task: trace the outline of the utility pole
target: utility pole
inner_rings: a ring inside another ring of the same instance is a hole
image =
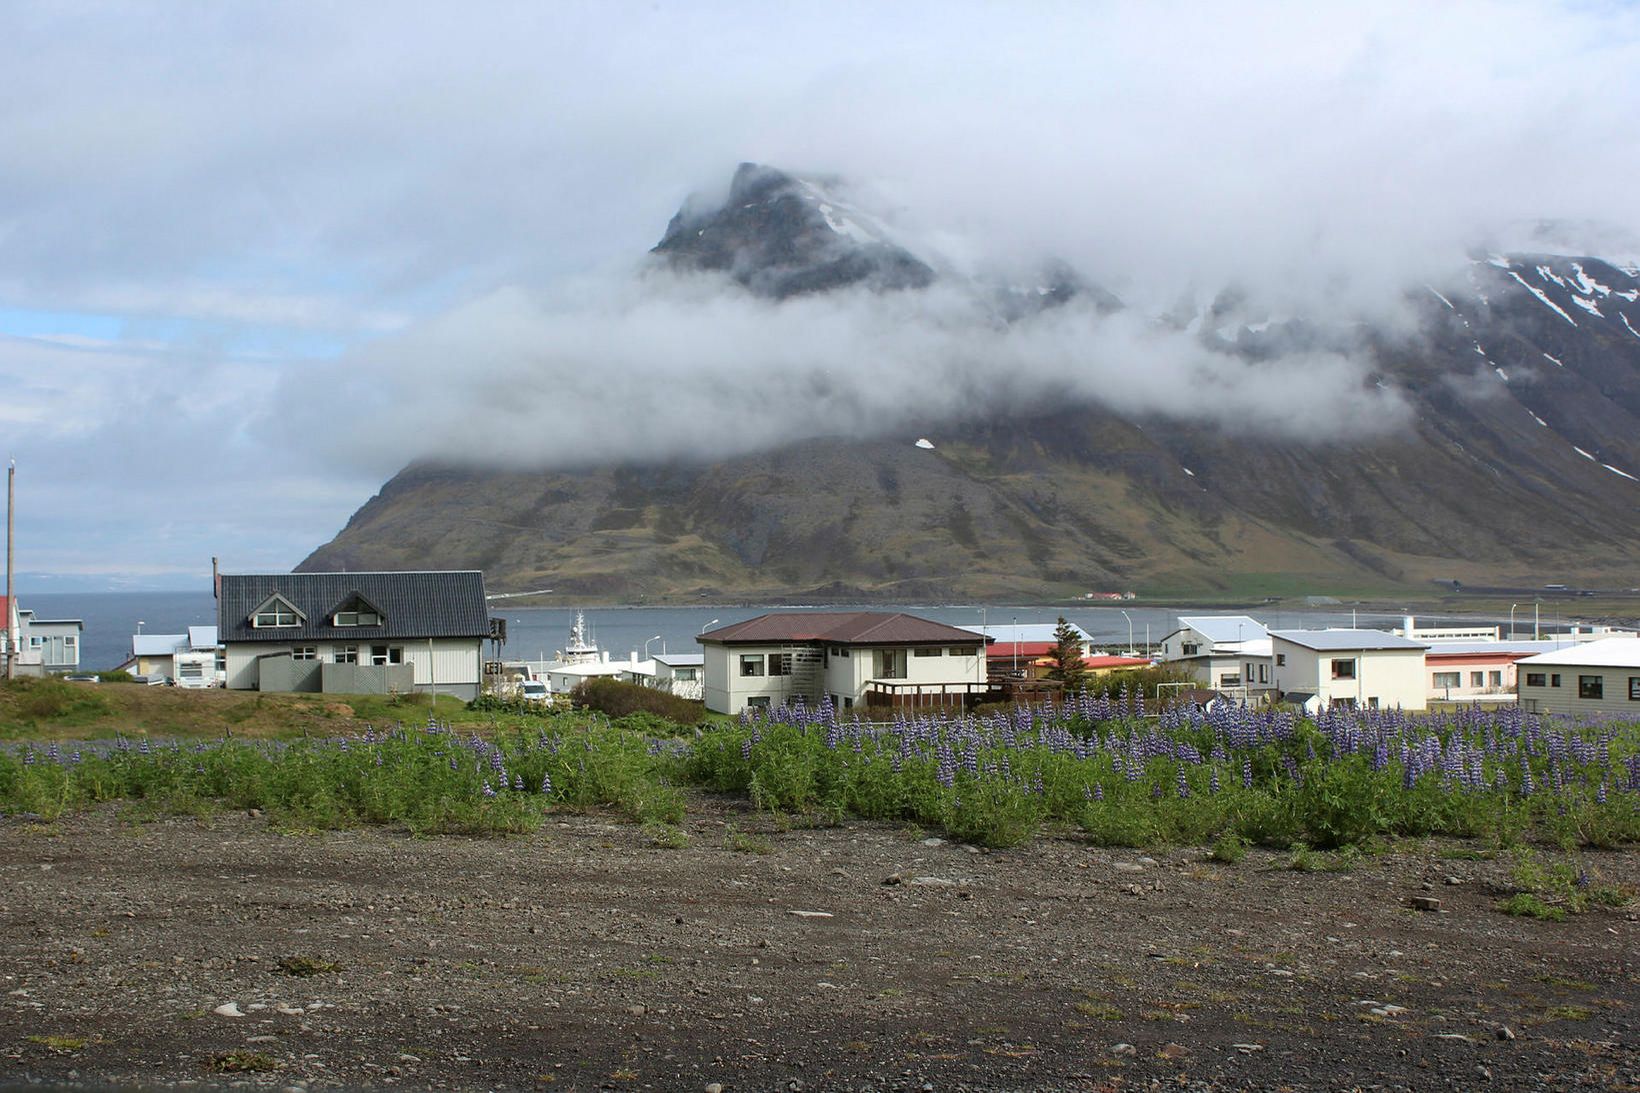
[[[14,678],[14,670],[17,653],[18,634],[11,621],[17,617],[14,595],[14,543],[15,521],[15,460],[10,460],[8,466],[6,559],[6,614],[4,620],[0,620],[5,632],[5,658],[4,675],[7,680]]]

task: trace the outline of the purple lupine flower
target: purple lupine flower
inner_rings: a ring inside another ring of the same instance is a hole
[[[512,788],[517,792],[523,792],[525,787],[521,774],[515,774],[513,780],[513,784]]]
[[[492,786],[489,780],[485,779],[482,784],[482,795],[487,798],[492,798],[496,796],[496,791]]]
[[[1177,790],[1178,796],[1182,799],[1190,797],[1189,783],[1186,775],[1185,768],[1181,766],[1178,770],[1177,775]]]
[[[1242,779],[1244,788],[1252,788],[1253,784],[1253,767],[1250,759],[1244,759],[1242,770]]]
[[[750,736],[742,739],[740,750],[741,756],[743,762],[749,762],[751,756],[753,744]]]
[[[1602,805],[1606,804],[1608,799],[1608,786],[1606,778],[1602,777],[1596,793],[1596,803]]]
[[[1221,788],[1218,768],[1216,765],[1211,768],[1209,784],[1210,794],[1217,795]]]

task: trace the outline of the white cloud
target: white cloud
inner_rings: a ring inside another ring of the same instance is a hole
[[[115,351],[144,361],[117,375],[106,361],[25,370],[3,414],[10,443],[38,458],[105,471],[157,458],[148,436],[229,452],[206,503],[174,491],[175,478],[127,487],[147,505],[65,483],[62,520],[110,521],[106,548],[135,567],[178,545],[143,533],[161,507],[211,505],[199,535],[294,561],[345,518],[347,504],[270,521],[262,497],[270,465],[295,482],[364,481],[426,436],[445,452],[478,435],[498,454],[609,451],[611,405],[650,405],[667,390],[678,413],[637,438],[657,452],[725,441],[723,406],[737,407],[735,444],[782,436],[768,390],[783,382],[826,410],[808,429],[892,426],[885,390],[909,405],[938,376],[937,410],[956,413],[997,396],[996,376],[1036,373],[1027,352],[1074,372],[1083,391],[1128,409],[1156,406],[1158,376],[1179,384],[1183,405],[1278,429],[1290,424],[1249,396],[1260,385],[1342,391],[1391,419],[1395,409],[1337,358],[1249,368],[1123,320],[1098,326],[1072,310],[1003,337],[944,297],[930,304],[944,325],[902,330],[906,300],[815,302],[774,310],[730,297],[686,305],[675,286],[648,301],[598,275],[578,287],[562,279],[642,254],[689,190],[721,188],[740,159],[853,176],[886,204],[901,229],[963,263],[1063,258],[1144,310],[1236,283],[1267,311],[1394,318],[1405,285],[1439,280],[1465,246],[1552,217],[1575,250],[1640,239],[1633,104],[1640,100],[1640,17],[1632,4],[1475,2],[1344,5],[840,3],[799,7],[722,1],[705,5],[354,3],[330,6],[11,4],[0,40],[0,308],[111,313],[131,321]],[[300,409],[267,396],[316,349],[305,337],[366,346],[321,371],[373,407],[365,465],[314,462],[266,417]],[[484,396],[474,377],[503,386],[503,399]]]

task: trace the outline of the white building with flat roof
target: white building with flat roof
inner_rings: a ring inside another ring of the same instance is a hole
[[[1611,637],[1525,658],[1516,662],[1519,701],[1527,712],[1572,716],[1603,715],[1640,718],[1640,637]]]
[[[1274,683],[1283,700],[1293,702],[1312,712],[1340,705],[1368,708],[1426,709],[1428,688],[1425,678],[1425,646],[1418,641],[1376,630],[1351,629],[1271,630]]]

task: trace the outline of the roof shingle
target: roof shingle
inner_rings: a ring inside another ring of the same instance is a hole
[[[221,642],[288,642],[311,639],[368,641],[447,637],[485,638],[489,633],[489,620],[481,571],[401,571],[365,573],[222,574],[218,609],[218,629]],[[276,593],[306,617],[297,627],[259,628],[251,626],[251,613]],[[378,608],[383,616],[381,626],[335,627],[332,623],[332,614],[360,596]]]
[[[806,643],[814,642],[873,645],[898,644],[959,644],[970,645],[986,639],[972,631],[902,613],[872,612],[784,612],[770,613],[704,633],[697,638],[701,643],[732,644]]]

